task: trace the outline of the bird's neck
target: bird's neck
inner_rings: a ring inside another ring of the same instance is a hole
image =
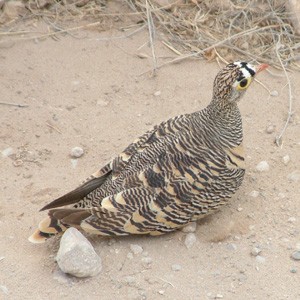
[[[242,121],[241,115],[238,107],[236,103],[225,104],[221,103],[216,104],[215,102],[211,102],[205,109],[206,113],[208,119],[206,121],[210,123],[210,128],[213,128],[211,133],[214,139],[223,146],[228,148],[239,146],[242,142],[243,138]]]

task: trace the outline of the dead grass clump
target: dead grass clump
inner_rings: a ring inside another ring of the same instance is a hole
[[[300,36],[296,34],[291,22],[291,14],[286,10],[285,1],[273,0],[260,1],[256,0],[193,0],[189,1],[179,0],[171,2],[160,0],[127,0],[131,8],[141,13],[146,23],[149,10],[148,5],[151,9],[151,14],[155,22],[156,27],[164,30],[168,35],[168,42],[173,49],[180,53],[198,55],[210,60],[216,58],[216,51],[229,62],[237,57],[249,60],[269,63],[281,69],[283,64],[286,68],[300,68],[297,62],[299,57]],[[278,53],[281,61],[278,59]]]

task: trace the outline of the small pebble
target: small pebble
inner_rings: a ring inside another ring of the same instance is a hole
[[[286,166],[290,161],[290,156],[289,155],[285,155],[282,159],[283,162]]]
[[[3,157],[7,157],[13,154],[14,151],[13,148],[9,147],[7,148],[2,151],[2,155]]]
[[[135,244],[131,244],[130,247],[130,248],[133,253],[133,254],[138,255],[136,254],[141,254],[143,252],[143,248],[139,245]]]
[[[262,264],[265,263],[265,259],[266,261],[265,257],[258,255],[255,257],[257,262],[262,263]]]
[[[297,273],[297,269],[295,268],[291,268],[290,271],[292,273]]]
[[[300,260],[300,251],[294,251],[291,256],[294,260]]]
[[[72,158],[79,158],[84,154],[84,150],[80,147],[75,147],[71,150],[70,154]]]
[[[298,170],[296,170],[294,171],[287,176],[288,178],[288,180],[293,181],[295,182],[300,181],[300,171]]]
[[[65,273],[78,277],[85,277],[94,276],[100,273],[102,267],[101,258],[98,256],[90,242],[76,229],[71,227],[66,230],[62,237],[60,242],[60,246],[56,258],[56,260],[61,270]]]
[[[257,164],[256,169],[256,170],[260,172],[269,171],[270,168],[268,162],[266,161],[261,161],[261,162]]]
[[[127,255],[128,260],[129,259],[133,259],[133,253],[129,252]]]
[[[289,223],[293,223],[297,220],[296,219],[295,217],[292,217],[288,218],[288,220]]]
[[[254,191],[250,192],[250,194],[249,195],[254,198],[257,198],[259,195],[259,191],[252,190]]]
[[[3,285],[0,285],[0,291],[1,289],[3,293],[7,295],[9,294],[9,291],[7,287]]]
[[[266,128],[266,132],[269,134],[273,133],[275,130],[275,126],[271,125],[270,125]]]
[[[160,290],[157,292],[161,295],[164,295],[165,293],[165,291],[164,290]]]
[[[231,244],[226,245],[226,248],[231,251],[233,251],[237,250],[237,245],[233,243],[229,243]]]
[[[124,276],[124,281],[129,285],[133,285],[135,283],[136,279],[134,276],[126,276],[125,278]]]
[[[192,222],[190,223],[182,228],[182,230],[181,228],[182,232],[187,233],[191,233],[195,232],[197,227],[197,223],[196,222]]]
[[[151,257],[143,257],[142,260],[142,262],[148,265],[152,263],[152,261],[153,261]]]
[[[223,297],[223,295],[221,294],[217,294],[215,297],[215,299],[222,299]]]
[[[277,97],[279,94],[277,90],[274,90],[270,92],[270,95],[273,97]]]
[[[177,264],[173,264],[171,267],[173,271],[180,271],[182,269],[181,265]]]
[[[256,256],[260,254],[262,250],[261,249],[257,247],[253,247],[252,251],[251,249],[251,254],[254,256]]]
[[[190,249],[195,243],[197,239],[196,240],[196,235],[193,233],[188,233],[185,238],[185,239],[184,243],[187,248]]]
[[[156,97],[161,95],[161,91],[157,91],[154,93],[154,97],[155,95]]]

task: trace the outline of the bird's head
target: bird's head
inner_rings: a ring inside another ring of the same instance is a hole
[[[237,61],[229,64],[222,69],[217,75],[214,82],[213,101],[220,103],[224,105],[232,103],[236,103],[244,94],[247,89],[250,85],[256,75],[260,72],[268,67],[267,63],[256,66],[250,64],[245,62],[241,62]]]

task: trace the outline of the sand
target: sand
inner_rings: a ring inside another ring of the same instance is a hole
[[[213,80],[219,69],[219,65],[199,60],[187,60],[178,64],[169,65],[159,70],[155,78],[144,72],[152,69],[151,51],[147,45],[138,49],[149,40],[146,29],[129,38],[110,38],[114,36],[123,36],[122,32],[111,30],[107,32],[80,31],[81,40],[67,35],[56,41],[50,38],[40,41],[17,42],[1,48],[1,101],[29,105],[25,107],[1,105],[0,156],[0,299],[296,299],[300,299],[300,262],[292,259],[291,254],[300,246],[299,181],[288,179],[289,175],[300,169],[300,126],[299,109],[300,77],[298,73],[290,73],[294,97],[294,114],[287,130],[281,148],[274,145],[274,139],[284,124],[288,108],[288,92],[284,73],[272,70],[278,77],[264,72],[258,77],[269,89],[278,91],[278,97],[270,97],[267,91],[257,83],[253,84],[240,104],[243,117],[247,163],[247,174],[241,188],[229,204],[219,212],[198,223],[196,231],[196,243],[188,250],[184,243],[186,233],[180,231],[160,237],[132,237],[108,239],[89,237],[103,263],[103,272],[94,278],[78,279],[60,274],[55,259],[60,239],[53,239],[44,244],[34,245],[26,240],[46,213],[37,211],[49,201],[76,187],[79,183],[121,151],[138,136],[154,125],[172,116],[202,109],[210,102]],[[158,38],[156,45],[156,53],[160,63],[176,55],[162,45]],[[84,149],[84,155],[77,160],[72,160],[69,153],[76,145]],[[256,165],[261,161],[267,161],[270,167],[269,171],[257,172]],[[131,254],[131,244],[137,244],[143,248],[143,253]],[[274,132],[266,133],[268,126],[274,126]],[[282,159],[287,155],[291,159],[286,165]]]

